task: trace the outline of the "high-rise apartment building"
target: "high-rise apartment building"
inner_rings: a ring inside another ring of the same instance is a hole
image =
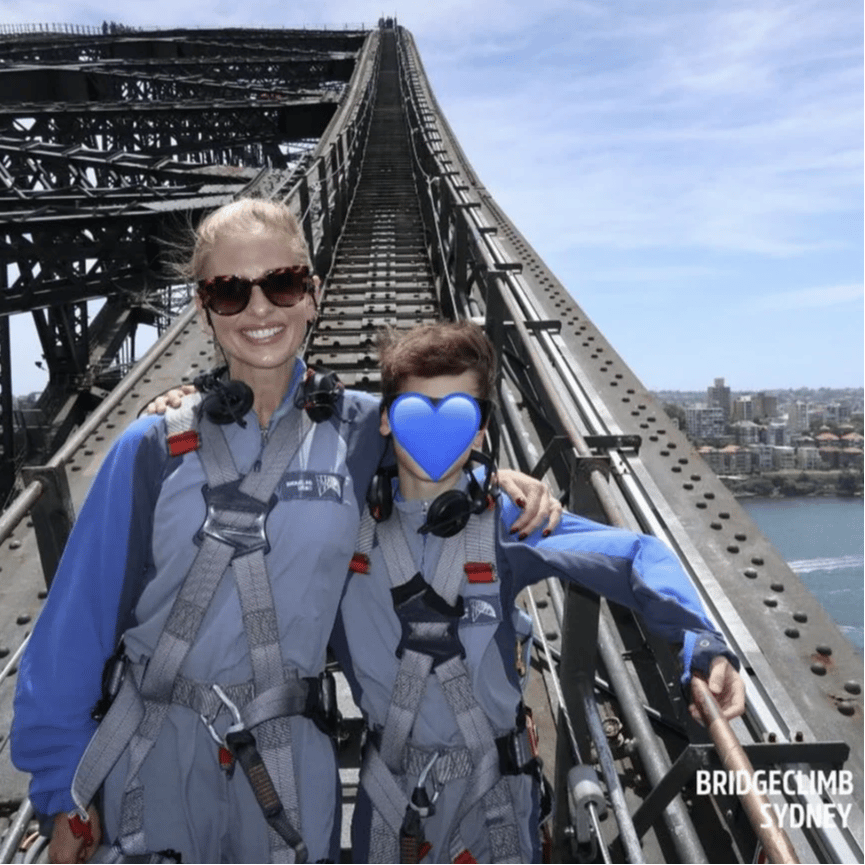
[[[726,386],[724,378],[715,378],[714,385],[707,388],[707,404],[709,408],[717,406],[721,408],[723,412],[725,421],[729,419],[731,414],[731,397],[730,388]]]

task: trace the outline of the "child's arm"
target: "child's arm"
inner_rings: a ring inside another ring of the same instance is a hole
[[[150,543],[152,516],[141,512],[142,478],[153,477],[154,466],[135,466],[149,455],[139,445],[156,418],[137,422],[122,436],[105,458],[71,533],[48,596],[23,657],[18,676],[11,739],[11,757],[18,768],[33,775],[29,795],[38,813],[48,816],[72,810],[71,783],[76,767],[97,725],[89,715],[101,694],[101,678],[105,660],[113,653],[121,598],[126,580],[144,579],[142,545]]]
[[[744,687],[736,672],[739,662],[707,616],[691,582],[670,550],[659,539],[596,523],[566,512],[558,528],[547,537],[537,531],[522,543],[502,542],[502,549],[515,582],[515,591],[552,574],[578,584],[638,612],[653,631],[671,642],[682,642],[683,684],[696,672],[709,678],[711,690],[718,686],[725,712],[740,714],[744,707]],[[515,512],[513,502],[503,499],[502,524],[507,527]],[[714,679],[710,668],[716,658],[726,659],[726,665],[715,663]]]

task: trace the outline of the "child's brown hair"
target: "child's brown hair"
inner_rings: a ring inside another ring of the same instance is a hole
[[[494,347],[482,328],[468,320],[455,321],[442,321],[415,327],[409,330],[401,330],[390,327],[380,333],[378,343],[383,398],[386,402],[397,395],[405,379],[412,376],[427,378],[443,375],[458,375],[471,370],[476,374],[479,399],[494,400],[496,373],[496,359]]]

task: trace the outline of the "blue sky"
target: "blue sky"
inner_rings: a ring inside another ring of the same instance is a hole
[[[402,2],[388,11],[373,3],[326,0],[314,4],[263,2],[247,7],[235,3],[152,0],[146,3],[0,1],[0,19],[5,23],[48,21],[99,24],[105,19],[136,26],[291,26],[375,22],[381,14],[394,14],[413,32],[438,101],[482,182],[649,389],[701,390],[721,375],[734,390],[810,386],[860,387],[863,383],[863,9],[851,0],[581,0],[454,0]],[[42,387],[23,383],[37,370],[31,363],[14,377],[16,393]]]

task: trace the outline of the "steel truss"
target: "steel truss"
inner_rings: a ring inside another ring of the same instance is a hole
[[[365,38],[364,32],[311,30],[130,31],[116,27],[114,32],[0,34],[0,224],[0,261],[4,280],[0,294],[0,406],[2,410],[0,497],[5,498],[14,485],[16,464],[44,462],[136,360],[135,335],[138,324],[156,325],[161,333],[190,295],[159,262],[199,215],[243,192],[270,195],[304,165],[334,114]],[[25,311],[33,317],[50,379],[35,408],[27,413],[24,432],[14,410],[8,316]],[[88,312],[87,301],[105,299],[98,313]]]

